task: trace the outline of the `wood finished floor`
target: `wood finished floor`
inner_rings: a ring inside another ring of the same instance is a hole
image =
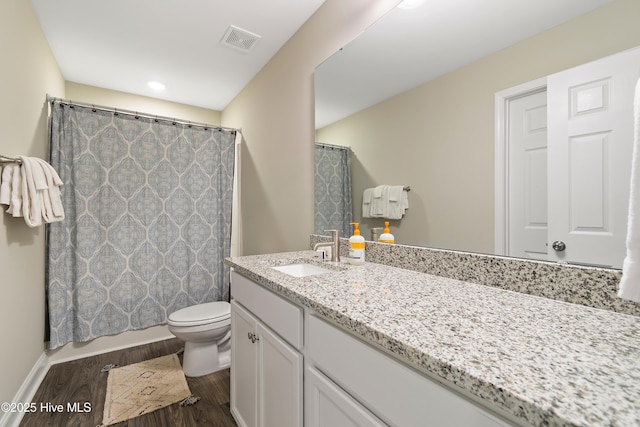
[[[36,403],[38,408],[37,412],[24,414],[20,427],[63,426],[93,427],[101,425],[106,391],[107,373],[101,371],[102,367],[111,363],[123,366],[174,353],[182,347],[183,343],[175,338],[164,341],[103,354],[55,365],[50,368],[32,401]],[[182,407],[177,403],[161,409],[115,425],[119,427],[172,426],[194,426],[235,427],[236,425],[230,413],[230,378],[229,369],[197,378],[186,378],[192,395],[200,396],[201,400],[192,406]],[[91,406],[91,412],[81,413],[66,413],[67,402],[88,402]],[[65,411],[61,413],[51,413],[39,410],[40,404],[48,402],[55,405],[60,404],[64,405]]]

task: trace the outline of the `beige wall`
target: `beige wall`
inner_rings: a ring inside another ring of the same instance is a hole
[[[221,112],[213,110],[142,96],[95,87],[66,81],[64,98],[79,102],[99,105],[107,107],[112,107],[135,111],[159,116],[168,117],[200,123],[215,125],[220,125],[221,121]]]
[[[8,156],[24,155],[46,157],[46,94],[63,95],[64,81],[28,1],[18,0],[0,1],[0,95],[0,154]],[[28,228],[23,219],[15,219],[2,212],[0,219],[0,321],[3,333],[3,349],[0,353],[0,402],[10,402],[44,350],[44,227]]]
[[[411,185],[410,208],[402,220],[391,221],[392,231],[398,243],[482,252],[493,252],[494,240],[494,95],[498,91],[635,46],[640,45],[640,2],[636,0],[617,0],[610,5],[487,57],[318,131],[317,141],[352,147],[354,215],[357,220],[361,217],[362,190],[380,184],[394,184]],[[381,220],[366,219],[363,226],[365,238],[370,238],[370,227],[383,225]]]
[[[327,0],[323,5],[230,104],[223,112],[223,126],[242,128],[244,137],[241,172],[242,198],[243,254],[251,254],[306,249],[309,244],[309,234],[313,232],[313,158],[314,124],[313,73],[315,67],[366,28],[399,0],[372,1],[368,0]]]

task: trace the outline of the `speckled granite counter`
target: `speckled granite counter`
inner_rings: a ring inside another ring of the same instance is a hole
[[[335,272],[322,275],[294,278],[269,267],[314,258],[311,251],[230,258],[225,261],[236,271],[298,304],[310,308],[361,337],[383,347],[410,364],[446,380],[450,385],[459,387],[534,425],[575,426],[640,426],[640,317],[633,316],[431,275],[373,263],[357,267],[341,263],[324,263]]]

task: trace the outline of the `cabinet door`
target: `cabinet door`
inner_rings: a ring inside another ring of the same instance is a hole
[[[361,405],[318,371],[311,367],[307,367],[305,374],[305,425],[309,427],[382,427],[387,426],[374,416]]]
[[[289,345],[259,322],[257,328],[259,340],[259,377],[260,427],[298,427],[302,425],[302,405],[303,357]]]
[[[231,329],[232,333],[231,344],[231,375],[230,384],[231,394],[230,398],[231,412],[240,427],[256,427],[258,419],[258,349],[255,340],[250,339],[256,330],[257,320],[234,301],[231,301]]]

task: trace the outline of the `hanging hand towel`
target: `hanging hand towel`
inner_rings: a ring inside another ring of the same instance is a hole
[[[388,186],[384,185],[381,185],[374,188],[373,191],[371,205],[371,217],[376,218],[384,218],[388,211],[386,209],[388,201]]]
[[[26,223],[30,227],[38,226],[42,224],[41,205],[40,198],[38,194],[38,187],[46,184],[42,171],[36,163],[32,163],[31,159],[25,156],[20,156],[22,163],[21,169],[22,191],[22,213]]]
[[[6,211],[14,217],[21,217],[22,213],[21,206],[22,206],[21,195],[21,176],[20,165],[16,163],[3,166],[0,187],[0,204],[7,205],[8,207]]]
[[[2,174],[0,180],[0,204],[6,205],[10,205],[11,201],[11,182],[12,180],[14,167],[19,167],[19,165],[14,163],[3,166],[2,170]]]
[[[363,218],[402,219],[408,206],[408,200],[407,191],[405,191],[403,186],[380,185],[372,189],[366,189],[363,193]]]
[[[372,188],[368,188],[363,191],[362,213],[362,217],[365,218],[371,218],[371,202],[372,198],[373,190]]]
[[[622,277],[618,294],[620,298],[631,300],[636,302],[640,302],[640,81],[639,79],[635,89],[634,108],[634,141],[632,161],[630,198],[629,205],[629,211],[626,244],[627,246],[627,253],[623,265]]]
[[[42,208],[43,219],[48,223],[64,220],[64,212],[62,204],[60,191],[58,187],[63,184],[57,173],[53,167],[43,160],[36,158],[35,160],[38,162],[45,176],[47,188],[41,192]]]
[[[404,190],[404,186],[389,186],[389,196],[387,214],[385,218],[390,219],[400,219],[404,216],[406,208],[408,210],[408,200],[407,191]]]
[[[23,164],[20,168],[22,199],[22,214],[27,225],[31,227],[35,227],[41,225],[43,221],[48,222],[60,221],[64,219],[64,215],[58,187],[62,182],[53,168],[47,163],[40,159],[23,156],[19,156]]]
[[[13,172],[13,176],[11,179],[11,193],[10,195],[11,199],[10,204],[6,212],[10,214],[14,217],[22,217],[22,188],[21,167],[18,165],[14,165]]]

